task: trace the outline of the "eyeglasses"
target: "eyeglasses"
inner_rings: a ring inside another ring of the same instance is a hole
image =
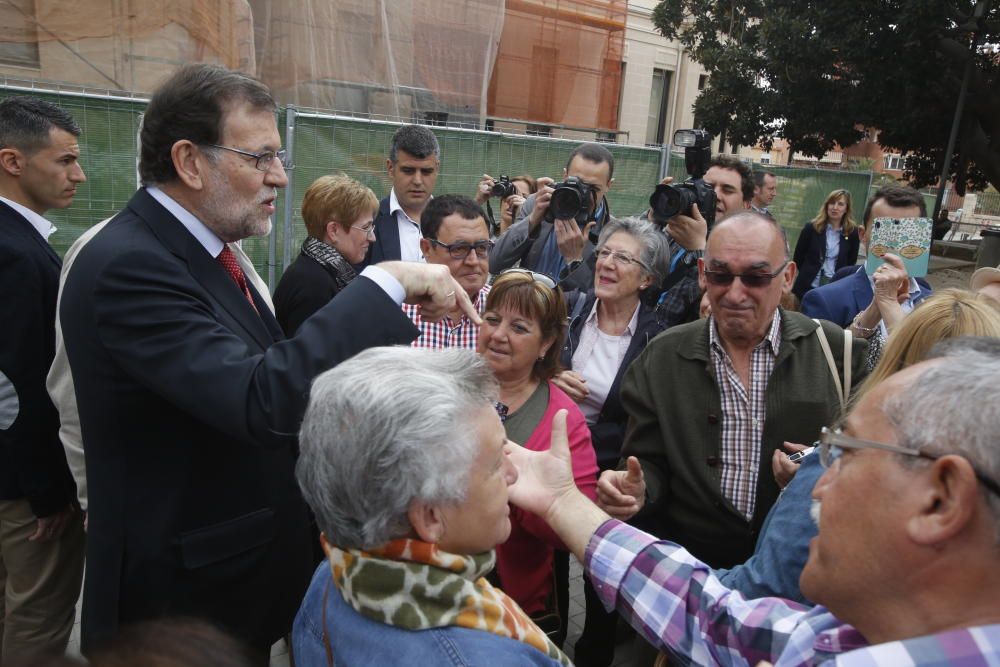
[[[256,159],[255,168],[261,172],[265,172],[269,171],[275,158],[277,158],[285,171],[290,171],[295,168],[288,157],[287,152],[284,148],[277,151],[267,151],[260,153],[255,153],[221,145],[212,144],[208,144],[209,147],[218,149],[225,150]]]
[[[625,252],[621,251],[615,251],[605,248],[601,248],[597,253],[598,259],[605,261],[612,257],[616,263],[628,266],[635,264],[647,270],[649,270],[645,263]]]
[[[531,277],[533,281],[538,282],[553,290],[557,289],[557,286],[554,280],[550,277],[544,274],[520,268],[511,268],[505,270],[498,274],[498,278],[508,274],[522,274]]]
[[[900,446],[853,438],[842,433],[841,431],[822,427],[819,443],[820,451],[820,463],[827,468],[836,467],[844,449],[878,449],[903,455],[936,460],[948,454],[932,454],[917,449],[913,449]],[[982,472],[970,462],[977,478],[988,490],[1000,496],[1000,484]]]
[[[482,259],[487,258],[490,250],[494,247],[494,243],[489,240],[476,241],[475,243],[461,242],[450,244],[446,244],[441,242],[436,239],[427,239],[434,245],[446,249],[452,259],[461,260],[465,260],[472,251],[475,251],[477,258]]]
[[[362,231],[366,236],[374,233],[374,227],[375,229],[374,221],[370,221],[369,223],[362,225],[352,225],[350,229],[356,229]]]
[[[751,273],[737,274],[721,271],[715,271],[707,269],[703,271],[706,281],[710,284],[718,286],[730,286],[735,278],[739,278],[746,287],[751,288],[758,288],[768,286],[774,278],[781,274],[790,262],[786,260],[774,273]]]

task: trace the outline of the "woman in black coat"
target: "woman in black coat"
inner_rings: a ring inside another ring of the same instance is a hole
[[[816,217],[805,225],[801,231],[796,245],[793,258],[798,268],[798,274],[792,289],[793,293],[801,300],[804,294],[813,288],[830,282],[838,269],[856,264],[860,242],[858,227],[852,216],[851,196],[848,190],[833,190],[827,197]]]
[[[369,246],[375,239],[373,218],[378,209],[378,200],[370,188],[345,175],[322,176],[311,184],[305,194],[302,205],[302,215],[308,235],[297,258],[285,271],[275,291],[273,299],[278,322],[287,336],[292,336],[303,322],[342,290],[356,275],[352,265],[362,261]]]
[[[574,291],[566,295],[570,324],[561,357],[563,371],[552,380],[580,405],[589,427],[600,471],[617,468],[628,417],[619,394],[622,379],[629,365],[664,327],[651,307],[641,302],[640,294],[651,285],[659,285],[666,272],[669,255],[667,236],[651,223],[633,217],[605,223],[595,251],[596,258],[594,286],[586,292]],[[584,587],[586,606],[585,626],[575,648],[578,665],[610,665],[614,656],[616,613],[604,611],[588,579]]]

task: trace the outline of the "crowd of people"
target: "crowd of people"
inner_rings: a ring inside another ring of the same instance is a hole
[[[295,665],[441,664],[567,665],[569,557],[583,564],[586,622],[573,651],[576,665],[610,666],[625,623],[635,631],[634,664],[993,664],[1000,659],[999,550],[1000,411],[989,407],[1000,373],[1000,268],[977,270],[968,289],[933,290],[892,254],[870,275],[857,261],[875,218],[925,216],[923,197],[903,184],[877,189],[856,220],[848,190],[833,190],[792,247],[771,207],[779,193],[777,176],[727,156],[713,157],[703,179],[714,194],[711,226],[696,204],[665,221],[652,209],[614,218],[607,195],[614,182],[614,154],[588,142],[570,151],[561,178],[485,175],[465,193],[434,193],[442,158],[437,136],[426,126],[404,125],[393,135],[385,166],[392,187],[385,198],[343,173],[322,176],[309,186],[300,205],[307,238],[271,295],[238,242],[268,233],[289,163],[275,123],[276,102],[263,84],[217,65],[178,69],[152,96],[140,129],[140,187],[120,214],[95,224],[60,258],[49,245],[48,210],[69,207],[84,176],[77,121],[57,106],[25,95],[0,100],[0,422],[0,663],[80,665],[64,653],[83,585],[81,647],[93,665],[264,665],[276,640],[287,640]],[[556,194],[567,184],[583,198],[572,218],[557,217]]]

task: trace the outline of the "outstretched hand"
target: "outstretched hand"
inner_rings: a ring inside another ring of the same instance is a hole
[[[481,324],[481,318],[465,290],[452,276],[447,266],[414,262],[382,262],[378,266],[396,278],[405,290],[405,303],[421,305],[421,319],[431,322],[437,321],[458,310],[468,317],[476,324]]]
[[[643,472],[637,457],[631,456],[627,459],[627,470],[609,471],[602,473],[598,481],[597,490],[597,505],[609,515],[619,520],[626,521],[636,514],[644,505],[646,487]]]
[[[544,451],[532,451],[509,441],[505,446],[505,452],[518,471],[518,480],[508,489],[510,502],[525,510],[547,519],[558,500],[570,494],[579,493],[574,480],[566,426],[567,410],[558,410],[553,419],[550,450]]]

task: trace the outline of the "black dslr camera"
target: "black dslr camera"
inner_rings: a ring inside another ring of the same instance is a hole
[[[596,188],[582,181],[574,176],[570,176],[563,182],[552,185],[553,191],[544,219],[549,222],[553,222],[557,219],[575,219],[581,228],[585,226],[590,218],[590,207],[593,202]]]
[[[679,214],[690,216],[692,204],[696,204],[710,229],[715,222],[716,197],[714,188],[702,179],[708,169],[711,158],[711,138],[706,130],[683,129],[675,132],[673,141],[675,145],[684,147],[686,168],[689,178],[680,184],[659,184],[649,199],[653,221],[661,225],[671,218]]]
[[[491,195],[500,199],[504,199],[518,192],[507,175],[502,175],[496,180],[495,180],[491,190]]]

